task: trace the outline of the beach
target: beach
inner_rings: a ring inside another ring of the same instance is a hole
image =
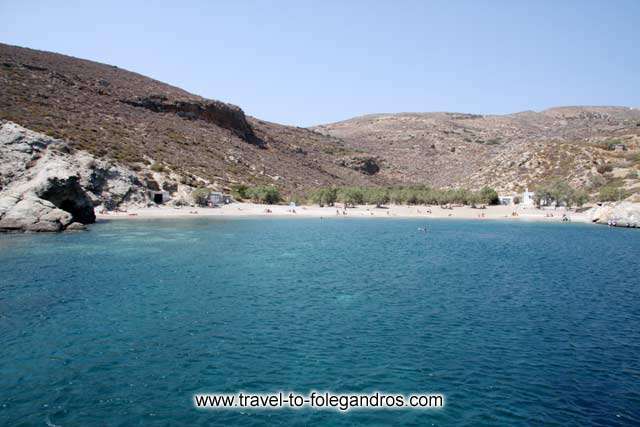
[[[98,213],[97,218],[102,220],[119,219],[154,218],[209,217],[257,217],[322,218],[414,218],[437,219],[494,220],[512,220],[558,222],[562,220],[564,213],[572,222],[590,222],[588,215],[563,208],[553,209],[540,209],[498,205],[480,209],[467,206],[459,206],[448,208],[437,206],[422,206],[390,205],[378,208],[371,205],[364,205],[343,209],[342,205],[331,207],[307,206],[269,205],[249,203],[233,203],[213,208],[203,207],[154,207],[132,208],[125,211]]]

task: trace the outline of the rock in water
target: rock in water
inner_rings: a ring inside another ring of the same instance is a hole
[[[77,222],[73,222],[65,229],[68,231],[85,231],[88,229],[87,228],[84,224]]]

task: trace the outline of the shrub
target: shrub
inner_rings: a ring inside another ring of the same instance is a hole
[[[333,206],[337,200],[338,194],[338,190],[335,188],[321,188],[312,192],[309,198],[312,202],[317,204],[320,206]]]
[[[150,169],[155,172],[163,172],[165,171],[165,167],[162,164],[158,163],[153,163],[155,164],[151,165]]]
[[[611,164],[607,163],[599,165],[598,165],[596,169],[598,173],[603,174],[609,172],[610,172],[613,170],[613,166]]]
[[[613,201],[619,201],[629,196],[629,193],[625,190],[623,188],[611,186],[605,186],[600,189],[598,196],[598,200],[602,202]]]
[[[338,200],[348,206],[355,206],[364,203],[364,195],[362,189],[355,187],[346,187],[339,190],[338,193],[337,200]]]
[[[209,197],[212,191],[211,189],[205,188],[196,188],[191,194],[191,196],[195,204],[201,206],[207,206],[209,201]]]
[[[589,194],[585,191],[581,189],[573,191],[572,201],[576,206],[581,207],[586,203],[589,201]]]
[[[277,188],[273,186],[256,186],[258,187],[247,188],[246,193],[247,197],[256,202],[268,204],[275,204],[281,201],[281,197]]]
[[[364,195],[366,203],[376,205],[376,207],[380,207],[385,204],[389,202],[389,194],[386,188],[370,188],[366,190]]]
[[[485,187],[480,190],[479,194],[480,198],[480,202],[491,205],[496,205],[500,203],[498,194],[493,188]]]
[[[564,204],[569,207],[574,203],[574,198],[575,190],[565,182],[561,180],[555,180],[553,182],[539,186],[535,189],[534,201],[537,207],[544,205],[551,205],[555,204],[556,206]]]
[[[231,192],[233,197],[237,200],[241,200],[249,198],[247,194],[247,189],[248,191],[249,187],[243,184],[238,184],[233,186],[232,185],[232,190]]]

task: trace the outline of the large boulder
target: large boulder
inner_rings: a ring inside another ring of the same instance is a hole
[[[616,203],[607,203],[595,208],[591,210],[591,220],[596,223],[614,225],[620,227],[640,227],[640,203],[635,203],[627,201]]]
[[[58,208],[51,202],[41,199],[34,195],[28,195],[21,199],[9,196],[0,198],[0,205],[8,209],[0,216],[0,230],[11,231],[49,231],[47,232],[59,231],[67,227],[72,221],[72,216],[70,213]]]

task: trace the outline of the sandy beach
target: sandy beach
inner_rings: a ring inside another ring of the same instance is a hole
[[[293,208],[287,205],[267,205],[248,203],[234,203],[217,208],[187,207],[150,207],[134,209],[129,209],[125,212],[113,212],[97,214],[97,218],[102,220],[119,219],[152,218],[216,217],[251,217],[326,218],[441,218],[475,220],[514,220],[559,222],[565,213],[570,220],[576,222],[590,222],[587,215],[562,208],[554,209],[545,209],[525,208],[510,206],[489,206],[484,209],[476,209],[466,206],[454,207],[448,209],[437,206],[417,206],[391,205],[379,208],[374,206],[364,205],[344,210],[341,205],[334,207],[304,206],[297,206]]]

